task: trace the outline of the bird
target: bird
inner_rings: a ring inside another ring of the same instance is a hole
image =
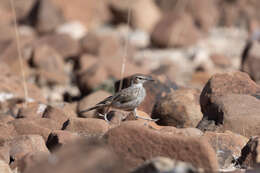
[[[98,103],[94,106],[80,112],[80,114],[82,114],[89,111],[97,109],[105,108],[106,112],[104,114],[100,114],[98,115],[103,116],[106,121],[110,121],[107,118],[107,113],[110,108],[114,108],[126,111],[134,112],[133,113],[136,119],[137,118],[152,121],[156,121],[159,119],[154,119],[141,116],[137,115],[137,107],[142,103],[145,98],[146,94],[146,90],[143,86],[144,83],[148,81],[154,81],[152,77],[140,74],[136,74],[132,76],[129,87],[120,90],[113,95],[106,98],[102,101]]]

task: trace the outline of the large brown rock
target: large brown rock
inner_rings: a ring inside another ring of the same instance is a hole
[[[6,141],[6,144],[10,146],[10,155],[13,160],[18,160],[20,159],[28,153],[37,152],[44,152],[49,153],[49,152],[45,144],[45,142],[43,138],[41,136],[37,135],[20,135],[22,136],[18,136],[8,141]]]
[[[94,173],[106,173],[110,172],[117,173],[125,173],[124,168],[121,163],[121,160],[103,144],[96,140],[89,140],[83,139],[85,140],[78,140],[73,143],[68,145],[54,153],[50,156],[44,158],[41,162],[34,165],[25,170],[24,173],[34,173],[36,172],[41,173],[52,172],[55,170],[56,173],[68,173],[72,172],[79,173],[87,173],[85,172]]]
[[[230,72],[232,73],[217,74],[213,76],[212,76],[203,89],[201,93],[200,98],[201,110],[204,116],[204,118],[206,118],[210,120],[215,120],[216,124],[221,123],[222,120],[217,118],[221,118],[218,116],[218,110],[215,104],[215,99],[219,97],[220,96],[231,94],[254,94],[260,91],[260,87],[253,81],[250,78],[246,73],[238,72]]]
[[[80,47],[79,42],[71,38],[69,35],[65,34],[48,34],[41,37],[37,40],[34,43],[35,47],[43,45],[47,45],[50,47],[54,48],[64,59],[72,57],[79,55]]]
[[[0,123],[0,143],[8,139],[12,139],[13,137],[17,135],[15,128],[13,125],[2,123]]]
[[[60,126],[60,124],[50,119],[44,118],[39,118],[35,119],[18,119],[8,122],[8,124],[13,125],[16,133],[19,135],[28,135],[32,134],[39,135],[43,137],[46,142],[47,140],[47,139],[52,130],[58,130],[62,128],[62,126]]]
[[[57,149],[58,149],[68,143],[72,143],[71,142],[76,140],[76,139],[80,137],[75,133],[70,132],[68,131],[60,130],[57,130],[53,131],[48,137],[48,141],[47,139],[46,145],[51,152],[52,152]]]
[[[218,169],[218,165],[217,161],[216,154],[213,149],[208,142],[200,138],[178,136],[174,136],[158,132],[158,131],[149,129],[149,128],[134,124],[122,123],[121,125],[108,131],[105,137],[108,144],[114,151],[122,160],[127,167],[127,170],[132,169],[144,163],[144,161],[151,159],[157,156],[162,156],[191,163],[194,167],[199,167],[209,171],[215,171]]]
[[[119,0],[121,1],[115,0],[110,0],[109,3],[113,16],[113,20],[115,23],[126,22],[127,22],[128,18],[128,15],[131,15],[130,22],[134,28],[137,28],[143,30],[147,32],[151,32],[156,23],[158,22],[161,17],[161,13],[158,7],[156,6],[154,1],[150,0],[137,0],[133,1],[129,0]],[[145,11],[143,10],[145,7]],[[149,20],[146,19],[149,18]]]
[[[63,12],[66,19],[71,20],[73,21],[78,20],[83,24],[87,27],[85,28],[92,29],[98,27],[105,23],[109,21],[111,17],[110,14],[106,1],[99,1],[98,3],[91,0],[77,0],[72,3],[68,1],[60,0],[51,0],[54,2],[61,8]],[[84,14],[81,12],[84,11]]]
[[[37,118],[41,118],[47,106],[48,105],[42,104],[40,104],[36,102],[30,102],[32,103],[28,103],[26,106],[19,108],[18,113],[16,118],[33,118],[31,119]]]
[[[69,118],[64,124],[62,130],[66,130],[68,131],[77,133],[84,136],[100,136],[107,132],[109,128],[109,124],[104,120],[99,119],[95,118]]]
[[[227,169],[233,167],[233,161],[240,156],[241,152],[241,149],[244,147],[248,140],[247,138],[237,134],[230,132],[232,131],[227,131],[224,133],[207,132],[203,135],[203,139],[204,138],[209,141],[209,142],[212,146],[217,154],[218,162],[221,169]]]
[[[154,28],[154,29],[151,36],[152,42],[156,45],[162,47],[179,47],[188,46],[195,43],[201,36],[200,30],[196,27],[191,16],[189,14],[185,13],[168,13],[158,22]]]
[[[41,85],[48,84],[66,84],[69,80],[67,75],[64,70],[64,68],[65,64],[64,64],[62,56],[53,48],[47,45],[41,45],[36,47],[34,51],[34,55],[32,59],[32,65],[37,68],[38,81]]]
[[[64,21],[64,17],[60,8],[50,0],[41,0],[37,2],[39,3],[37,7],[37,14],[33,14],[37,16],[37,17],[35,26],[38,32],[43,33],[51,32],[55,30],[55,28],[62,24]]]
[[[200,109],[199,98],[199,91],[194,89],[179,89],[168,94],[164,97],[159,100],[156,105],[153,112],[153,118],[159,118],[158,124],[162,125],[180,127],[196,127],[199,122],[202,118],[203,116]]]

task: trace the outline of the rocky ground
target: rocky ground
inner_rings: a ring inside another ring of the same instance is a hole
[[[260,50],[259,14],[260,2],[256,0],[199,0],[100,0],[96,1],[90,0],[14,0],[15,17],[11,7],[12,0],[0,0],[0,7],[0,143],[0,173],[65,173],[69,172],[82,173],[213,173],[219,172],[240,173],[260,173]],[[145,84],[147,95],[144,101],[138,108],[138,114],[145,117],[160,118],[158,122],[151,122],[140,119],[136,120],[131,113],[113,109],[108,113],[109,123],[102,119],[95,110],[83,114],[79,112],[92,106],[115,92],[114,85],[118,87],[119,80],[122,76],[121,69],[125,63],[124,77],[125,81],[133,74],[140,73],[152,76],[156,80]],[[15,28],[15,18],[17,22],[18,38]]]

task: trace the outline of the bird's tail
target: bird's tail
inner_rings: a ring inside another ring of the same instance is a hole
[[[109,106],[111,104],[112,96],[111,96],[107,97],[107,98],[96,105],[85,110],[80,111],[79,114],[80,114],[91,111],[92,110],[103,108]]]

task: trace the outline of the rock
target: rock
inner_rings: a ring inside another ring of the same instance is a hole
[[[53,48],[65,59],[79,55],[80,47],[79,42],[73,39],[68,35],[66,34],[48,34],[41,37],[37,40],[34,43],[35,47],[43,45],[48,45],[48,46]]]
[[[6,161],[0,160],[0,172],[3,173],[13,173],[8,164],[9,163],[4,162]]]
[[[13,125],[15,130],[18,135],[28,135],[32,134],[39,135],[43,137],[46,142],[47,140],[47,139],[52,130],[57,130],[62,128],[58,126],[60,125],[54,121],[50,119],[44,118],[38,119],[38,118],[36,119],[17,119],[13,121],[11,121],[7,124]]]
[[[13,27],[7,24],[3,25],[2,26],[0,29],[0,51],[3,52],[4,52],[7,47],[8,47],[11,42],[12,44],[12,40],[16,39],[15,38],[14,33],[12,29],[13,29]]]
[[[212,146],[217,154],[218,162],[221,169],[226,169],[231,168],[235,165],[233,165],[234,160],[238,158],[240,155],[241,154],[241,150],[245,145],[247,143],[248,139],[240,135],[233,133],[230,131],[226,131],[225,133],[205,132],[205,134],[203,136],[205,139],[209,141],[209,142]]]
[[[18,160],[20,159],[28,153],[37,152],[44,152],[49,153],[49,152],[42,137],[38,135],[23,135],[13,138],[12,140],[6,141],[6,144],[10,146],[10,155],[13,160]]]
[[[199,93],[197,90],[193,89],[179,89],[168,94],[164,97],[160,99],[154,108],[153,113],[153,118],[159,118],[158,124],[162,125],[180,127],[196,127],[199,122],[202,118],[203,116],[200,109],[199,100]]]
[[[48,105],[42,104],[40,104],[36,102],[31,102],[33,103],[29,103],[25,106],[27,107],[21,107],[18,111],[17,118],[41,118],[47,106]]]
[[[132,24],[134,28],[137,28],[143,30],[147,32],[151,32],[155,25],[159,20],[161,17],[161,13],[157,6],[155,5],[154,1],[150,0],[137,0],[133,2],[134,1],[122,1],[110,0],[109,3],[113,16],[113,22],[118,23],[123,22],[127,23],[129,10],[130,8],[131,19],[130,23]],[[145,7],[146,11],[144,12],[143,10]],[[147,20],[148,17],[151,20]]]
[[[74,21],[75,20],[77,20],[81,22],[87,28],[91,30],[97,28],[103,24],[108,22],[111,18],[107,3],[106,1],[101,1],[97,3],[92,1],[93,0],[78,0],[73,3],[65,2],[62,0],[53,0],[62,10],[66,19]],[[81,12],[84,11],[84,14]]]
[[[12,162],[10,166],[16,170],[20,172],[23,172],[33,166],[33,165],[38,163],[46,157],[48,157],[50,154],[46,152],[40,151],[36,151],[38,152],[28,153],[23,156],[23,157],[18,160],[16,160],[13,162]]]
[[[176,128],[172,126],[162,126],[162,129],[161,127],[160,132],[169,134],[170,135],[177,135],[184,136],[197,137],[195,136],[199,137],[203,135],[203,132],[200,130],[196,128]]]
[[[20,76],[11,75],[7,76],[0,75],[0,96],[2,100],[1,99],[2,102],[5,101],[12,99],[17,99],[21,101],[19,102],[27,102],[38,101],[42,103],[45,103],[46,101],[42,94],[41,93],[40,89],[35,85],[31,83],[24,83],[24,82]],[[26,88],[28,93],[27,97],[25,97],[25,93],[26,93],[24,89],[24,84],[26,84]]]
[[[260,39],[258,38],[259,33],[258,32],[260,31],[254,32],[251,39],[247,41],[247,43],[244,48],[241,58],[241,71],[248,73],[251,78],[255,81],[260,81],[260,74],[258,68],[259,70],[260,62],[260,53],[259,51],[260,45],[256,39]]]
[[[217,54],[212,54],[210,57],[210,58],[216,67],[225,68],[227,68],[231,66],[231,60],[226,57],[225,55]]]
[[[73,172],[78,173],[82,172],[99,173],[106,173],[110,172],[117,173],[127,173],[121,163],[121,160],[106,146],[102,142],[95,140],[89,140],[83,139],[85,140],[78,140],[71,144],[66,145],[65,147],[59,150],[48,157],[45,157],[41,162],[36,164],[24,171],[24,173],[34,173],[36,172],[41,173],[52,172],[54,169],[56,173],[66,173]]]
[[[243,167],[253,167],[258,166],[256,165],[260,163],[260,157],[259,153],[260,151],[259,140],[260,140],[258,136],[254,136],[256,137],[251,137],[249,141],[247,143],[243,148],[241,151],[241,155],[237,160],[240,166],[241,165]]]
[[[45,33],[54,31],[56,28],[64,22],[64,18],[62,14],[62,11],[50,0],[43,0],[39,1],[36,8],[37,8],[37,12],[36,27],[37,31],[41,33]]]
[[[215,121],[215,124],[219,125],[222,130],[230,130],[233,132],[238,133],[244,136],[248,137],[258,135],[260,135],[260,131],[259,127],[260,123],[259,115],[260,111],[259,107],[260,101],[254,97],[249,95],[229,94],[228,95],[215,98],[213,102],[210,103],[214,105],[214,109],[207,109],[209,110],[211,115],[208,119]]]
[[[161,19],[155,26],[151,36],[152,43],[157,46],[162,47],[183,47],[191,45],[195,43],[201,36],[201,34],[198,28],[194,25],[192,17],[188,14],[184,13],[184,14],[169,13],[162,17]],[[187,28],[184,31],[183,27]]]
[[[20,56],[19,54],[17,50],[17,43],[15,39],[13,39],[9,44],[5,44],[7,45],[6,47],[0,55],[0,61],[1,63],[5,63],[10,69],[13,75],[14,74],[21,76],[22,70],[24,73],[26,78],[30,75],[31,71],[27,62],[30,58],[32,56],[33,50],[31,43],[33,42],[34,38],[31,36],[21,36],[20,39],[21,40],[20,45]],[[22,62],[22,68],[21,66],[20,62],[21,64]]]
[[[101,42],[101,41],[98,35],[94,32],[90,32],[92,31],[89,32],[82,38],[81,43],[82,48],[85,53],[94,54],[92,55],[97,55],[99,54],[99,50]]]
[[[153,173],[162,173],[166,172],[183,173],[195,173],[200,172],[194,168],[191,164],[179,161],[168,159],[170,158],[162,157],[157,157],[148,161],[144,164],[133,171],[130,173],[148,173],[146,172]]]
[[[246,73],[238,72],[230,72],[232,73],[217,74],[211,77],[203,89],[200,96],[200,100],[201,110],[202,112],[204,117],[210,120],[214,120],[217,124],[222,122],[216,118],[221,118],[216,115],[215,115],[218,111],[215,106],[214,103],[216,98],[220,96],[231,94],[254,94],[258,92],[259,92],[260,88],[256,84],[254,81],[252,81]]]
[[[111,94],[105,91],[100,90],[95,92],[94,92],[89,95],[85,96],[82,100],[79,101],[77,107],[77,111],[78,113],[91,107],[96,105],[98,103],[103,100],[109,96],[111,96]],[[93,118],[96,117],[96,110],[91,111],[80,114],[80,116],[81,116],[89,118]]]
[[[53,48],[47,45],[43,45],[36,47],[34,51],[34,55],[32,59],[32,65],[37,68],[38,76],[41,85],[48,84],[66,84],[69,80],[67,75],[64,70],[65,66],[61,55]]]
[[[22,0],[20,1],[14,1],[14,3],[13,3],[17,18],[18,21],[22,21],[26,19],[29,16],[32,9],[36,4],[37,2],[37,0]],[[3,7],[9,11],[11,11],[12,10],[10,4],[11,3],[7,0],[4,0],[0,2],[0,6]]]
[[[46,145],[51,152],[52,152],[57,149],[58,149],[66,144],[75,140],[80,137],[77,134],[66,131],[60,130],[55,130],[57,131],[53,131],[48,137],[48,141],[47,139]]]
[[[185,12],[191,15],[193,19],[195,24],[204,31],[208,31],[209,30],[217,24],[219,20],[219,12],[217,6],[218,3],[214,1],[209,1],[203,0],[201,5],[199,7],[196,0],[192,0],[188,3],[184,3],[178,4],[179,3],[175,0],[164,0],[162,1],[156,1],[157,4],[161,9],[164,13],[171,12],[173,8],[174,9]],[[212,15],[208,16],[209,12]]]
[[[6,140],[11,139],[18,134],[16,132],[15,130],[15,127],[13,125],[2,123],[0,123],[0,143],[4,142]]]
[[[154,157],[159,156],[168,157],[173,159],[185,161],[190,163],[196,167],[202,168],[209,171],[213,171],[218,169],[218,165],[215,152],[209,144],[209,143],[201,138],[196,137],[192,137],[174,136],[166,134],[161,133],[143,126],[134,124],[122,123],[120,126],[113,128],[108,131],[104,137],[109,145],[113,150],[121,159],[126,166],[128,166],[126,170],[130,170],[144,163],[144,161],[151,159]]]
[[[69,118],[64,124],[62,130],[66,130],[68,131],[77,133],[84,136],[101,136],[106,132],[108,131],[109,127],[108,123],[104,120],[93,118]]]
[[[44,112],[42,117],[45,118],[51,119],[52,120],[58,123],[60,128],[61,127],[62,127],[65,121],[67,121],[70,116],[66,112],[59,108],[51,106],[47,106],[47,107]],[[74,117],[73,115],[72,117]]]

